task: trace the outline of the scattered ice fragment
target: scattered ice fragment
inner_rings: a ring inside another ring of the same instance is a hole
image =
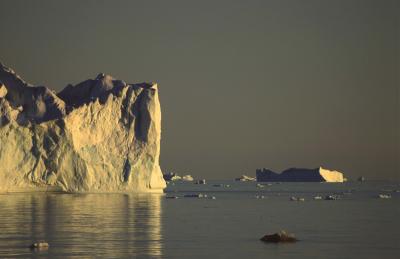
[[[200,179],[202,180],[198,180],[194,183],[197,184],[206,184],[206,180],[204,179]]]
[[[266,242],[278,243],[281,242],[294,242],[298,241],[294,235],[292,234],[290,234],[283,230],[280,231],[280,232],[273,234],[268,234],[261,238],[260,240]]]
[[[172,181],[176,181],[181,180],[181,177],[177,175],[176,175],[172,177],[171,180]]]
[[[256,178],[255,177],[251,177],[246,175],[243,175],[237,178],[235,178],[235,181],[256,181]]]
[[[326,197],[325,195],[325,200],[336,200],[340,199],[340,196],[336,195],[327,195]]]
[[[190,175],[184,175],[183,177],[182,175],[182,180],[185,181],[193,181],[194,180],[192,176]]]
[[[189,198],[206,198],[207,196],[208,195],[204,195],[200,193],[198,194],[188,194],[184,195],[184,197]]]
[[[29,247],[32,249],[42,250],[43,249],[48,249],[49,245],[47,242],[43,241],[38,241],[40,242],[36,242],[30,245]]]
[[[165,181],[170,181],[177,180],[178,177],[180,180],[180,175],[179,177],[176,173],[172,172],[167,172],[169,173],[165,173],[164,172],[163,177]]]
[[[391,195],[384,194],[380,194],[379,193],[378,198],[385,199],[390,199],[391,197]]]
[[[305,201],[305,198],[299,197],[295,197],[293,195],[290,199],[290,201]]]

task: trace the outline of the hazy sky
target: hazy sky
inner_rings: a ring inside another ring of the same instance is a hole
[[[146,81],[159,82],[163,122],[161,157],[161,167],[165,170],[210,179],[234,178],[242,174],[255,175],[255,168],[266,167],[278,171],[291,167],[317,167],[321,165],[343,171],[350,179],[362,175],[371,178],[400,178],[400,21],[400,1],[326,1],[322,0],[308,1],[242,1],[55,1],[2,1],[0,3],[0,60],[21,75],[28,82],[59,90],[69,83],[74,84],[103,72],[131,83]]]

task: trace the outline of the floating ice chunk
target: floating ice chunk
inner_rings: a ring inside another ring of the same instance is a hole
[[[30,245],[29,248],[37,250],[42,250],[47,249],[49,248],[49,244],[47,242],[43,241],[38,241],[40,242],[36,242]]]
[[[180,197],[176,196],[166,196],[166,199],[177,199]]]
[[[325,195],[325,200],[336,200],[340,199],[340,196],[338,195],[327,195],[326,197]]]
[[[195,179],[190,175],[184,175],[183,177],[182,175],[182,180],[185,181],[192,181]]]
[[[363,182],[367,179],[363,176],[360,176],[357,180],[361,182]]]
[[[282,230],[279,232],[274,234],[270,234],[266,235],[260,239],[261,241],[268,242],[276,243],[283,242],[295,242],[297,241],[296,237],[292,234],[290,234],[283,230]]]
[[[235,178],[235,181],[256,181],[256,178],[255,177],[251,177],[246,175],[243,175],[237,178]]]
[[[305,200],[305,198],[301,197],[296,197],[292,196],[290,199],[290,201],[297,201],[304,202]]]
[[[205,194],[200,193],[198,194],[187,194],[183,196],[186,198],[207,198],[207,195]]]
[[[176,175],[172,177],[171,180],[172,181],[177,181],[182,179],[180,176]]]

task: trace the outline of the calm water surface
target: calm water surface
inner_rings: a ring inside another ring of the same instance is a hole
[[[364,258],[400,258],[399,224],[400,212],[400,187],[399,183],[377,182],[334,184],[306,183],[284,183],[258,188],[254,182],[243,183],[216,181],[203,185],[195,185],[191,183],[176,183],[168,187],[166,195],[146,194],[78,194],[24,193],[4,194],[0,195],[0,258],[145,258]],[[293,244],[266,244],[258,240],[265,234],[275,232],[284,229],[296,234],[301,241]],[[50,249],[42,251],[32,251],[27,247],[36,240],[46,240],[50,245]],[[314,195],[340,194],[342,199],[333,201],[313,200]],[[182,198],[186,194],[194,194],[200,192],[216,199]],[[304,197],[306,202],[294,202],[289,200],[291,196]],[[380,193],[392,195],[392,199],[379,199],[375,197]],[[178,199],[166,199],[166,196],[178,196]],[[214,187],[218,183],[231,186]],[[264,195],[265,199],[256,199],[260,195]]]

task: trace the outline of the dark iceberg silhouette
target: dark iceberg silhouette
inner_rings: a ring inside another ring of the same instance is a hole
[[[313,169],[296,168],[292,168],[285,170],[279,174],[265,168],[256,170],[256,177],[258,182],[344,182],[343,174],[336,171],[331,171],[320,167]]]

